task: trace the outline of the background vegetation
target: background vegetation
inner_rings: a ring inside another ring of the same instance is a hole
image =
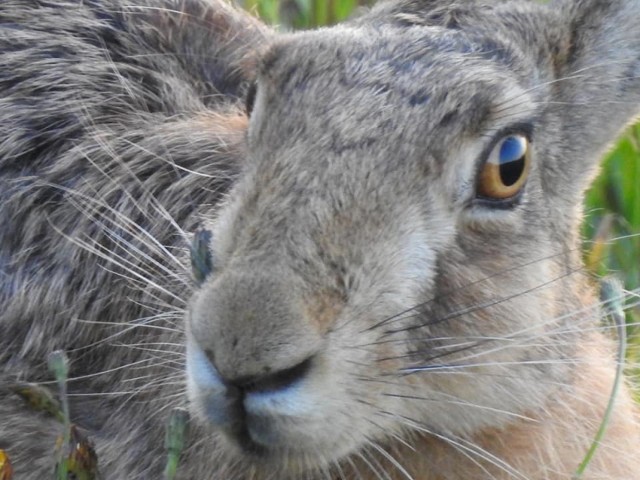
[[[586,196],[585,207],[586,218],[583,227],[585,259],[591,272],[601,276],[614,275],[621,279],[629,292],[636,292],[627,299],[627,309],[628,334],[631,339],[629,351],[631,364],[640,364],[640,330],[632,326],[640,323],[640,307],[634,305],[639,302],[637,295],[640,290],[640,122],[626,133],[604,161],[601,173]],[[260,16],[266,21],[283,29],[313,28],[338,22],[351,16],[358,8],[375,3],[371,0],[237,0],[242,7]]]
[[[629,129],[605,160],[600,174],[587,194],[585,202],[586,217],[583,227],[586,263],[592,271],[600,275],[612,274],[621,279],[629,293],[627,315],[629,342],[628,357],[634,370],[633,374],[640,386],[640,325],[640,309],[638,302],[640,291],[640,122]]]

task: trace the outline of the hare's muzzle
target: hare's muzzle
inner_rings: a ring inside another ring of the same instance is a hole
[[[317,364],[323,362],[319,353],[322,338],[311,325],[298,319],[303,317],[292,303],[284,288],[256,275],[226,275],[203,292],[195,302],[191,318],[191,333],[187,350],[187,373],[191,398],[196,409],[207,421],[220,429],[247,453],[265,453],[271,449],[294,449],[304,442],[306,418],[313,414],[314,406],[313,395]]]

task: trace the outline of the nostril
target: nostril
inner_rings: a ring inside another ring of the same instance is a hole
[[[227,380],[227,383],[240,389],[244,392],[249,392],[253,393],[275,391],[285,389],[302,379],[306,376],[312,365],[313,357],[310,357],[294,366],[277,372],[259,376],[254,376],[235,379],[231,381]]]
[[[209,349],[204,349],[204,353],[207,359],[211,364],[211,365],[215,365],[216,364],[213,350]]]

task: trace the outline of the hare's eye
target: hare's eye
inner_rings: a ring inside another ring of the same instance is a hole
[[[213,270],[213,262],[210,248],[210,244],[212,236],[211,232],[200,228],[194,235],[190,249],[191,259],[191,264],[194,277],[199,286],[201,285]]]
[[[247,115],[250,116],[252,112],[255,101],[256,94],[257,90],[257,86],[255,82],[252,82],[249,86],[246,94],[245,101],[245,110]]]
[[[530,164],[529,140],[524,136],[519,134],[512,134],[501,139],[493,149],[481,169],[478,178],[477,195],[481,197],[498,200],[505,200],[515,196],[522,188],[528,175]]]

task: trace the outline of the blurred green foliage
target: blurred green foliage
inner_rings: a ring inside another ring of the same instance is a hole
[[[628,291],[633,292],[627,300],[627,305],[634,305],[638,303],[640,291],[640,122],[629,129],[602,164],[602,171],[587,194],[585,201],[586,218],[583,227],[583,235],[585,239],[585,254],[588,264],[594,272],[600,275],[611,274],[615,275],[621,280]],[[640,330],[640,307],[636,306],[627,309],[628,335],[630,339],[628,353],[630,364],[636,366],[634,373],[640,381]]]
[[[283,29],[295,29],[319,27],[336,23],[346,19],[360,6],[374,3],[369,0],[241,0],[237,2],[244,8],[255,13],[269,23],[278,26]]]
[[[608,240],[602,256],[602,262],[596,268],[597,272],[602,274],[612,271],[620,273],[627,289],[637,289],[640,285],[640,238],[638,234],[640,230],[640,124],[636,124],[624,135],[603,163],[602,171],[587,194],[585,205],[587,216],[584,226],[585,237],[590,239],[595,238],[597,242],[602,238]]]

